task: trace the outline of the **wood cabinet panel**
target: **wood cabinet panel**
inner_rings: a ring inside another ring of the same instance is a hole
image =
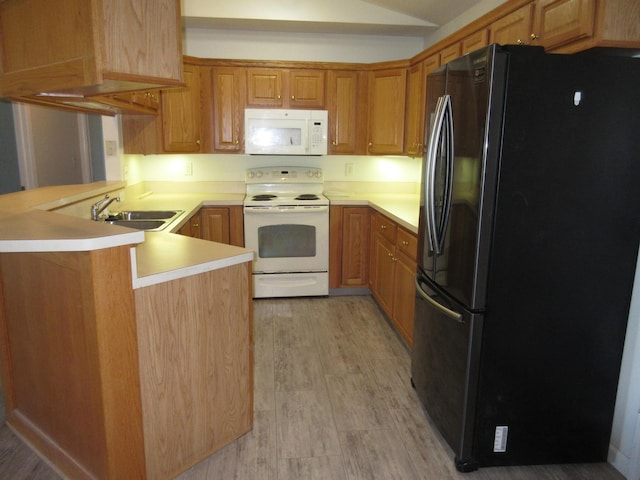
[[[184,69],[184,79],[187,86],[185,88],[163,91],[161,99],[162,105],[163,150],[167,152],[182,152],[195,153],[200,151],[201,137],[201,129],[200,114],[201,110],[200,97],[200,75],[198,66],[185,64]]]
[[[439,53],[440,57],[440,65],[443,65],[454,59],[458,58],[461,54],[461,43],[457,42],[445,48]]]
[[[11,253],[0,255],[0,347],[2,362],[2,382],[7,423],[38,452],[65,475],[71,478],[145,478],[145,469],[137,345],[129,245],[88,252]]]
[[[296,69],[258,68],[247,68],[247,107],[295,108],[323,108],[325,103],[325,71],[316,69]]]
[[[371,72],[369,80],[369,135],[368,152],[372,154],[399,154],[403,153],[406,91],[406,81],[407,73],[405,68],[396,68]]]
[[[95,95],[180,85],[182,81],[182,59],[180,2],[176,0],[125,0],[105,2],[89,2],[82,0],[6,0],[0,3],[0,43],[4,47],[0,68],[0,97],[22,97],[44,92],[61,92],[88,95]],[[151,45],[159,54],[148,54]]]
[[[370,224],[369,217],[370,211],[369,207],[330,206],[330,259],[329,276],[330,288],[352,288],[356,287],[365,288],[369,286],[369,270]]]
[[[514,44],[527,44],[533,27],[533,20],[534,4],[528,4],[505,16],[497,20],[490,25],[490,43],[497,43],[501,45]]]
[[[541,45],[548,49],[586,37],[591,37],[594,33],[595,9],[595,0],[536,0],[536,12],[531,40],[531,44]]]
[[[374,212],[371,216],[371,232],[370,283],[373,294],[378,302],[409,346],[413,344],[413,322],[415,299],[415,291],[414,282],[416,271],[417,237],[381,214]]]
[[[247,106],[252,107],[271,107],[278,108],[284,106],[283,91],[283,71],[278,69],[247,68]]]
[[[463,39],[461,45],[461,54],[464,55],[484,47],[488,45],[489,33],[488,28],[483,28]]]
[[[325,103],[325,72],[322,70],[292,70],[289,74],[289,85],[290,89],[289,96],[289,106],[292,108],[298,108],[319,109],[324,107]]]
[[[329,120],[329,154],[365,154],[366,150],[361,139],[366,134],[358,127],[363,123],[361,119],[365,115],[361,113],[366,105],[366,95],[362,94],[366,86],[362,83],[363,73],[355,71],[343,71],[329,70],[327,74],[327,105]]]
[[[244,246],[244,230],[243,207],[239,205],[232,206],[210,207],[203,207],[195,214],[182,226],[178,232],[179,234],[242,247]]]
[[[236,439],[251,429],[253,421],[253,327],[251,300],[251,263],[245,263],[135,290],[137,329],[140,354],[141,387],[144,429],[144,439],[148,478],[174,478],[177,472],[182,471]]]
[[[212,99],[208,99],[213,102],[213,136],[214,142],[213,147],[214,151],[229,152],[240,152],[243,148],[244,122],[244,107],[246,83],[245,69],[230,67],[213,67],[212,72]]]

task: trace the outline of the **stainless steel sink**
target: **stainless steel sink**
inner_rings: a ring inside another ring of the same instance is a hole
[[[107,219],[106,223],[112,224],[140,230],[161,230],[167,225],[168,221],[166,220],[111,220]]]
[[[117,220],[169,220],[184,212],[181,210],[150,210],[148,211],[138,210],[136,211],[130,211],[114,212],[107,217],[106,221]]]
[[[179,215],[183,213],[183,210],[151,210],[147,211],[139,210],[137,211],[130,211],[114,212],[105,218],[105,222],[116,225],[123,226],[140,230],[161,230],[174,219]]]

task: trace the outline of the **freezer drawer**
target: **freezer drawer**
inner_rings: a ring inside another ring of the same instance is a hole
[[[471,458],[475,403],[478,370],[479,344],[483,316],[466,311],[437,290],[427,279],[417,278],[416,283],[416,307],[414,331],[414,345],[412,353],[412,383],[427,412],[456,455],[456,467],[462,471],[476,470],[477,466]]]

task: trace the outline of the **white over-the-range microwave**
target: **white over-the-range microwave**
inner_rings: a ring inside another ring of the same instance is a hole
[[[250,154],[279,155],[327,155],[328,120],[328,112],[324,110],[261,109],[245,109],[245,153]]]

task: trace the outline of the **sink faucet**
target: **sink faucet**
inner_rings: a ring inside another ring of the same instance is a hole
[[[120,196],[110,199],[109,195],[105,195],[105,197],[97,202],[91,206],[91,219],[95,221],[100,220],[100,214],[114,201],[120,202]]]

